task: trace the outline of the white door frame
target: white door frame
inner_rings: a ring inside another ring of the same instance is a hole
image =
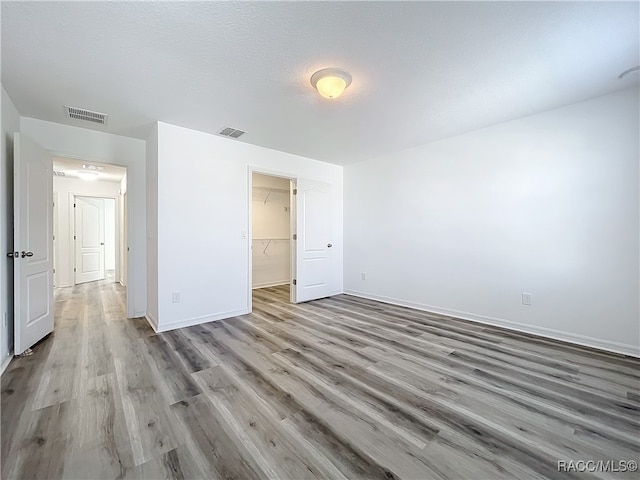
[[[136,226],[133,222],[131,213],[133,210],[132,205],[135,204],[135,195],[137,192],[136,186],[129,180],[130,170],[134,170],[137,176],[141,173],[135,168],[102,158],[93,158],[89,156],[81,156],[76,154],[58,150],[50,150],[53,156],[77,160],[86,163],[100,163],[110,165],[118,166],[126,169],[126,185],[127,201],[124,206],[126,212],[122,212],[126,219],[125,229],[128,236],[125,240],[128,242],[132,232],[136,230]],[[135,309],[134,286],[134,282],[129,280],[135,277],[132,270],[137,254],[135,249],[129,250],[128,243],[124,246],[126,250],[121,252],[125,256],[126,276],[126,313],[128,318],[134,318],[137,313]]]
[[[252,240],[253,236],[252,228],[253,220],[252,204],[253,198],[253,173],[282,178],[290,180],[290,263],[290,299],[291,303],[295,303],[295,288],[292,288],[292,281],[296,276],[296,250],[292,236],[296,233],[296,215],[295,202],[293,198],[292,191],[296,186],[297,176],[293,174],[270,170],[249,165],[248,168],[248,193],[247,197],[248,211],[248,232],[247,245],[248,267],[247,304],[249,313],[252,313],[253,269]]]
[[[58,192],[53,191],[53,266],[53,282],[54,288],[58,286],[58,279],[59,275],[58,272],[59,268],[58,253],[59,248],[58,246],[59,236],[58,227],[59,223],[57,218],[58,214],[59,205],[59,197]]]
[[[129,293],[128,286],[128,190],[123,193],[121,192],[120,196],[121,200],[118,206],[118,209],[122,215],[118,228],[122,227],[120,234],[120,244],[119,246],[121,254],[120,269],[120,276],[118,280],[121,285],[127,289]]]
[[[121,250],[120,245],[122,232],[120,230],[120,217],[119,200],[118,196],[100,195],[76,193],[69,193],[69,215],[70,241],[73,246],[70,250],[70,272],[72,276],[72,285],[76,286],[76,279],[74,267],[76,267],[76,243],[74,239],[76,228],[76,221],[74,205],[77,197],[83,197],[101,199],[113,199],[115,204],[115,230],[116,234],[115,251],[115,281],[119,281],[120,261]]]

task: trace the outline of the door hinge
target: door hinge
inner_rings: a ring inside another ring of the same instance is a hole
[[[56,269],[54,267],[53,271],[54,275],[56,273]]]
[[[76,268],[74,267],[73,271],[76,272]]]
[[[297,240],[297,234],[293,234],[293,240]]]
[[[73,239],[76,240],[76,235],[74,235]]]
[[[73,207],[76,208],[76,204],[74,202]]]
[[[293,195],[297,195],[297,189],[293,189]]]
[[[293,279],[293,285],[297,285],[297,280],[295,279]]]

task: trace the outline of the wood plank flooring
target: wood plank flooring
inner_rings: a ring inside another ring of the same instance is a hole
[[[61,290],[56,299],[56,331],[35,347],[33,356],[15,359],[2,377],[1,478],[83,479],[112,478],[178,479],[184,478],[373,479],[446,479],[639,478],[637,472],[612,471],[619,461],[640,461],[640,361],[441,316],[343,295],[299,305],[289,305],[287,287],[255,290],[253,314],[156,335],[143,319],[125,319],[124,290],[115,283],[100,282]],[[558,462],[601,461],[613,461],[608,471],[558,472]]]

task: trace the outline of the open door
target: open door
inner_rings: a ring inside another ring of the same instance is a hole
[[[75,284],[101,280],[105,278],[105,214],[104,199],[88,197],[76,196],[74,201],[75,231]]]
[[[14,249],[14,353],[18,356],[52,331],[54,326],[53,301],[53,204],[52,155],[37,144],[23,135],[16,133],[14,139]]]
[[[331,254],[332,242],[331,215],[331,185],[320,182],[302,179],[297,179],[295,188],[296,242],[296,251],[295,255],[296,267],[293,301],[302,302],[325,297],[330,295],[336,290],[332,284],[332,263]]]

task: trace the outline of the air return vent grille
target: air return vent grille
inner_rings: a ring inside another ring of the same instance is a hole
[[[96,112],[85,109],[74,107],[69,106],[65,106],[65,113],[68,118],[87,121],[98,124],[106,125],[107,121],[108,115],[103,113]]]
[[[227,136],[233,138],[237,138],[246,133],[246,132],[236,129],[230,127],[226,127],[219,132],[219,134],[223,136]]]

